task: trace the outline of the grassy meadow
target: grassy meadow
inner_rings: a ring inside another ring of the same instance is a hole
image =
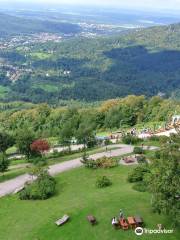
[[[56,177],[57,183],[57,192],[55,196],[45,201],[20,201],[17,196],[8,196],[0,199],[0,239],[9,240],[85,240],[97,240],[101,239],[106,240],[117,240],[122,239],[135,240],[140,238],[144,240],[173,240],[178,239],[178,233],[176,229],[174,234],[163,234],[136,236],[133,230],[124,231],[122,230],[115,230],[111,225],[111,218],[118,215],[122,207],[126,217],[138,214],[144,219],[146,228],[155,229],[158,223],[162,223],[166,229],[171,229],[172,227],[168,217],[155,214],[151,211],[150,204],[151,196],[147,193],[141,193],[132,189],[132,185],[127,182],[127,174],[133,167],[119,166],[112,169],[105,169],[93,170],[82,168],[75,169],[61,174]],[[105,175],[112,180],[112,186],[102,189],[98,189],[95,185],[97,177]],[[54,222],[65,214],[70,215],[70,221],[62,227],[57,227]],[[98,223],[96,226],[91,226],[88,222],[86,218],[88,214],[92,214],[97,217]]]

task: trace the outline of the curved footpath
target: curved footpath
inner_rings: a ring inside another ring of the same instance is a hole
[[[0,183],[0,197],[16,192],[18,189],[22,188],[27,181],[31,181],[33,177],[28,174],[24,174],[13,179]],[[115,157],[120,156],[125,154],[129,154],[133,152],[134,147],[129,145],[122,144],[112,145],[120,148],[118,149],[112,150],[106,151],[108,152],[97,153],[93,155],[90,155],[90,158],[92,158],[95,160],[101,157],[105,156],[110,157],[110,156]],[[75,168],[82,166],[81,159],[82,158],[79,158],[72,160],[56,164],[49,166],[49,172],[51,175],[55,175],[62,172]],[[157,147],[151,147],[148,149],[153,150],[157,149],[155,148]],[[146,148],[148,147],[143,147]]]

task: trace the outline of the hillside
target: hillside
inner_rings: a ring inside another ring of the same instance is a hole
[[[0,14],[0,37],[22,34],[27,34],[43,32],[58,33],[66,33],[64,34],[74,33],[78,32],[81,29],[75,24],[65,23],[52,21],[42,20],[32,20],[24,18],[9,15],[1,13]]]
[[[78,37],[70,40],[65,40],[59,43],[37,44],[29,46],[29,50],[22,48],[11,49],[7,51],[0,51],[0,57],[14,65],[21,67],[25,65],[32,69],[32,73],[25,74],[17,81],[12,83],[2,76],[0,76],[3,87],[0,95],[2,100],[10,101],[19,100],[34,102],[42,102],[47,101],[50,103],[57,103],[62,100],[77,100],[94,101],[123,96],[130,94],[153,96],[161,92],[169,96],[180,88],[180,46],[179,42],[180,36],[180,23],[168,26],[153,27],[147,29],[135,30],[125,35],[102,38],[90,38],[92,39]]]

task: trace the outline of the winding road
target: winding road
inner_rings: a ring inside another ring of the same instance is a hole
[[[28,174],[24,174],[13,179],[0,183],[0,197],[2,197],[6,195],[11,194],[22,188],[27,181],[31,181],[33,177]],[[90,155],[90,159],[91,158],[95,160],[101,157],[105,156],[110,157],[110,156],[114,157],[121,156],[125,154],[129,154],[133,152],[134,147],[130,145],[121,144],[117,144],[112,146],[119,148],[118,149],[112,150],[107,151]],[[48,170],[51,175],[55,175],[62,172],[75,168],[82,166],[81,159],[82,158],[76,158],[76,159],[60,163],[49,166],[49,170]],[[150,147],[150,150],[154,150],[157,148],[155,147]],[[148,147],[143,147],[146,148]]]

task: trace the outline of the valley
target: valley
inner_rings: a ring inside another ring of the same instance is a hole
[[[93,0],[89,3],[73,0],[61,1],[9,0],[5,2],[0,0],[0,204],[0,240],[111,240],[121,239],[136,240],[140,238],[144,240],[179,240],[180,210],[180,100],[180,4],[176,1],[177,9],[169,7],[174,0],[163,2],[159,0],[142,1]]]

